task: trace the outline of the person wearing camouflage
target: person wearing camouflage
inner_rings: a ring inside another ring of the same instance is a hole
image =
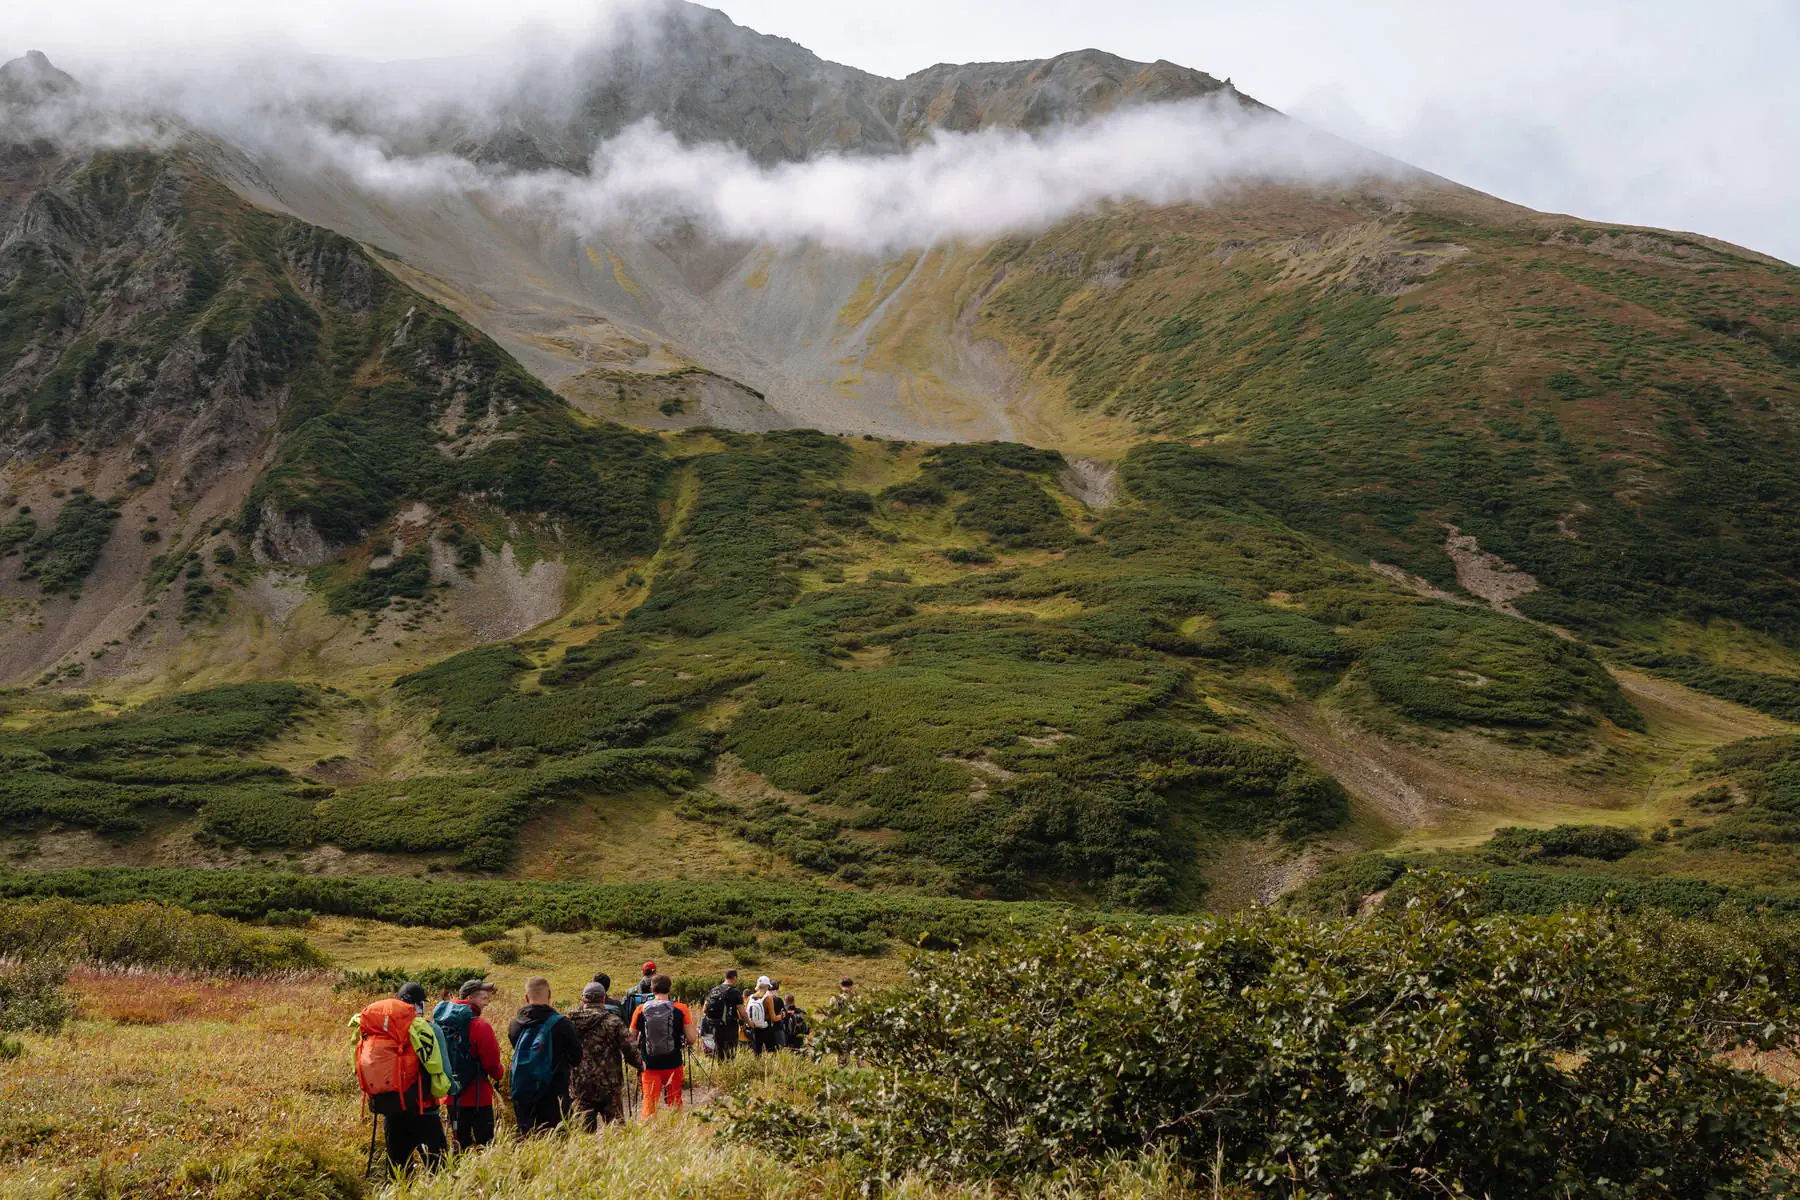
[[[595,981],[583,988],[582,1007],[568,1016],[582,1045],[582,1056],[570,1074],[570,1094],[575,1106],[575,1117],[589,1132],[597,1129],[599,1123],[622,1120],[626,1117],[623,1061],[640,1071],[645,1067],[639,1049],[620,1017],[607,1007],[607,988]]]

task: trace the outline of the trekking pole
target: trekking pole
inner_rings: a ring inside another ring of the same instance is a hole
[[[379,1113],[371,1113],[371,1138],[367,1160],[365,1167],[364,1178],[369,1178],[372,1174],[377,1134],[381,1117]]]

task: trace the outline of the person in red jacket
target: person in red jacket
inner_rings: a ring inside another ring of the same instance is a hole
[[[456,1002],[471,1008],[475,1015],[470,1021],[469,1042],[479,1070],[478,1077],[450,1101],[451,1107],[453,1144],[459,1152],[486,1145],[493,1141],[495,1131],[494,1088],[504,1082],[504,1069],[495,1030],[480,1014],[492,1002],[497,989],[493,983],[478,978],[463,982]]]

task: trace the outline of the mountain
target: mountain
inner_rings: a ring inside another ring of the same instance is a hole
[[[1800,718],[1794,417],[1800,394],[1800,271],[1708,238],[1541,215],[1399,165],[1301,183],[1248,177],[1181,205],[1117,200],[1005,238],[941,240],[893,253],[722,238],[696,222],[616,219],[585,229],[503,201],[494,172],[580,172],[596,142],[653,117],[689,147],[723,142],[759,165],[894,161],[937,131],[1053,131],[1178,99],[1285,121],[1204,73],[1084,51],[1039,63],[945,66],[887,81],[678,5],[483,110],[319,109],[387,153],[451,155],[485,172],[463,191],[382,189],[345,163],[153,114],[125,145],[39,136],[0,148],[0,611],[1,745],[9,851],[23,863],[259,863],[315,870],[610,878],[650,854],[674,873],[830,877],[836,884],[1163,908],[1269,899],[1340,850],[1466,843],[1505,823],[1657,825],[1716,783],[1707,752]],[[103,104],[38,57],[0,69],[12,111]],[[1752,846],[1656,866],[1735,878],[1765,862]]]

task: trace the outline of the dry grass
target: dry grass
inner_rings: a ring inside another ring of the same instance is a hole
[[[343,1026],[349,1006],[325,981],[208,980],[157,975],[79,971],[71,979],[81,998],[81,1015],[60,1038],[25,1036],[26,1052],[0,1076],[0,1194],[7,1197],[68,1196],[108,1181],[109,1188],[171,1180],[191,1161],[241,1153],[273,1138],[320,1139],[341,1145],[347,1162],[365,1131]]]

